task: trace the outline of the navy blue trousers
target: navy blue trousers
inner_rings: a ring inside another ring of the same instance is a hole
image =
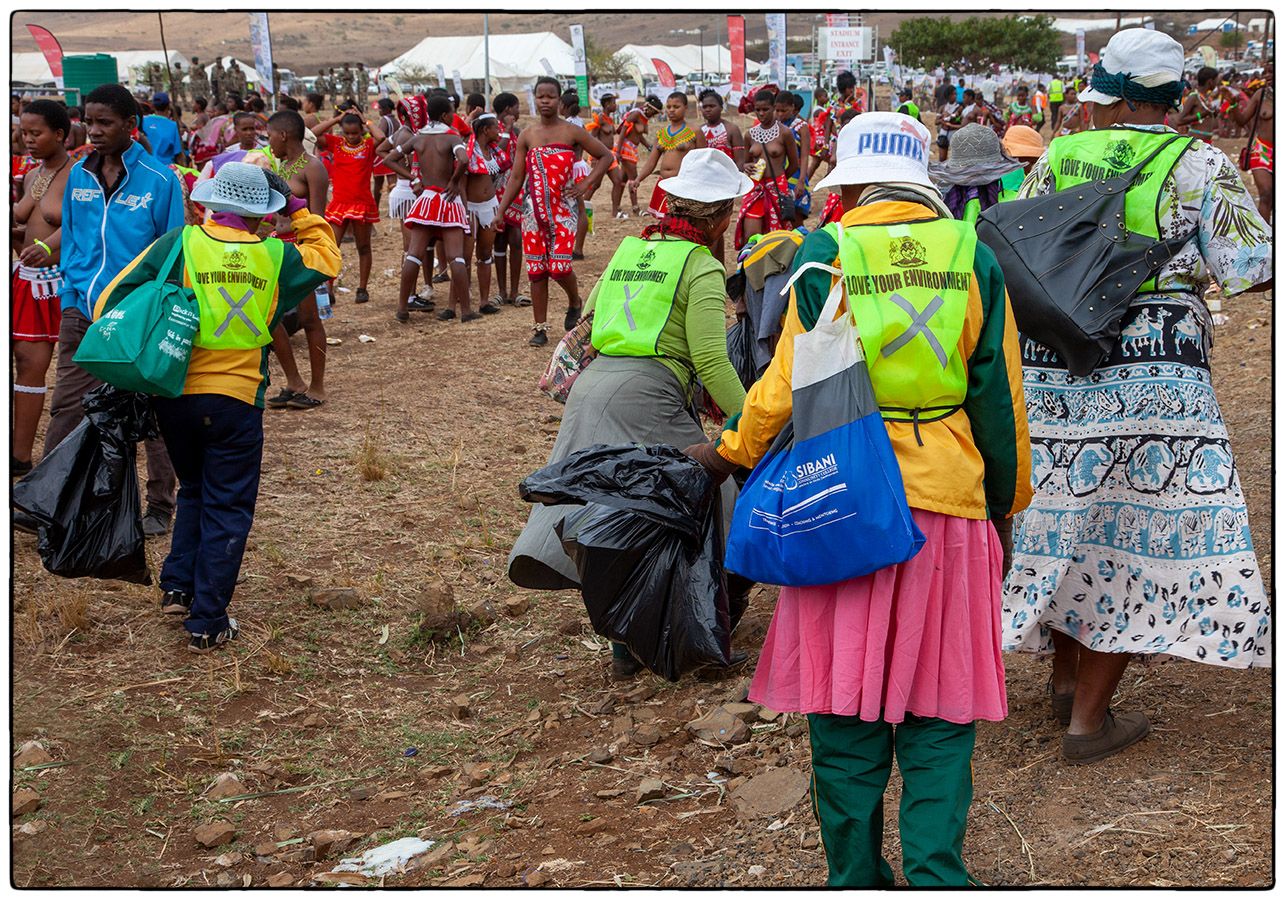
[[[170,552],[161,570],[161,590],[185,592],[195,598],[184,627],[193,634],[215,634],[228,626],[228,611],[252,523],[259,484],[263,443],[263,410],[231,397],[215,394],[193,394],[171,399],[154,398],[157,419],[179,481],[179,491]]]

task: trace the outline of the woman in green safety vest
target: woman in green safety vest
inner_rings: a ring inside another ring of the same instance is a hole
[[[557,439],[550,456],[551,464],[589,445],[637,442],[684,447],[705,438],[696,412],[698,380],[725,415],[739,410],[746,394],[726,351],[726,272],[709,251],[730,224],[736,199],[750,191],[752,183],[728,156],[715,148],[691,150],[685,155],[677,175],[659,182],[669,201],[666,217],[644,229],[641,237],[624,238],[585,303],[585,316],[592,316],[591,341],[598,355],[578,376],[570,392]],[[536,505],[509,558],[508,577],[522,587],[555,590],[579,587],[577,574],[554,529],[568,508]],[[631,678],[640,668],[621,644],[614,648],[613,675]],[[724,485],[725,523],[729,523],[735,488]]]
[[[999,138],[991,128],[977,123],[971,123],[958,131],[951,139],[951,154],[945,163],[930,163],[930,174],[934,183],[943,195],[947,206],[955,217],[974,223],[981,212],[1000,201],[1002,189],[1001,180],[1012,173],[1021,173],[1021,164],[1003,153]]]
[[[1064,99],[1064,87],[1062,79],[1057,75],[1050,80],[1047,93],[1049,104],[1049,122],[1056,123],[1060,107]]]
[[[322,217],[309,213],[306,202],[292,197],[288,183],[275,174],[248,163],[227,162],[214,177],[192,189],[192,199],[211,213],[208,222],[172,229],[147,248],[108,285],[99,298],[94,316],[99,317],[134,290],[168,271],[170,279],[190,289],[198,304],[200,327],[194,340],[182,396],[153,399],[157,420],[180,485],[171,549],[161,571],[161,612],[183,617],[190,651],[205,653],[237,637],[238,623],[228,613],[256,503],[263,443],[262,420],[267,379],[267,352],[273,326],[321,283],[338,275],[342,260],[331,230]],[[256,236],[261,220],[283,208],[298,239],[294,244]]]
[[[1133,653],[1160,654],[1231,668],[1269,666],[1272,658],[1271,602],[1264,588],[1227,430],[1212,387],[1209,358],[1212,323],[1202,297],[1213,280],[1226,298],[1271,286],[1273,239],[1235,167],[1222,151],[1164,125],[1182,93],[1184,48],[1162,32],[1139,28],[1120,31],[1108,43],[1082,101],[1093,103],[1094,130],[1055,138],[1024,184],[1024,196],[1077,190],[1129,169],[1160,150],[1128,191],[1125,214],[1129,230],[1150,238],[1193,236],[1136,295],[1121,321],[1117,345],[1093,374],[1074,378],[1056,353],[1032,341],[1024,343],[1024,379],[1036,478],[1036,497],[1021,524],[1004,596],[1004,649],[1052,655],[1051,713],[1066,729],[1061,752],[1072,763],[1091,763],[1119,752],[1149,734],[1147,693],[1134,690],[1127,712],[1108,706]],[[1266,387],[1256,399],[1270,406]]]
[[[965,886],[971,882],[961,855],[972,792],[971,766],[976,720],[1001,720],[1008,714],[997,621],[1009,519],[1028,503],[1032,487],[1018,341],[996,257],[977,240],[973,226],[953,219],[927,174],[930,131],[902,114],[877,111],[860,115],[839,133],[836,167],[819,185],[840,187],[845,211],[839,222],[808,234],[794,257],[795,280],[782,335],[771,362],[717,442],[688,448],[686,452],[722,476],[760,461],[792,416],[796,336],[815,327],[837,276],[844,281],[844,313],[853,316],[913,517],[928,540],[913,560],[858,578],[827,586],[782,588],[749,695],[769,709],[809,714],[814,800],[833,887],[889,887],[894,877],[882,854],[884,795],[895,755],[902,776],[901,847],[905,880],[912,886]]]

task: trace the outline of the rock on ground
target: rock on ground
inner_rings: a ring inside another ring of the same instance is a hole
[[[225,820],[219,820],[196,827],[193,832],[193,837],[198,843],[207,848],[213,848],[231,842],[236,834],[236,828],[229,822]]]
[[[739,814],[746,817],[762,817],[779,815],[791,809],[805,797],[808,791],[809,777],[801,771],[793,768],[777,768],[749,779],[733,792],[732,799]]]
[[[357,608],[360,604],[360,597],[356,589],[344,587],[314,590],[310,595],[310,599],[313,604],[324,609],[333,610],[344,610]]]
[[[666,789],[664,784],[660,780],[652,778],[642,779],[637,791],[636,803],[642,803],[650,800],[661,799],[666,795]]]
[[[12,816],[16,818],[40,808],[42,801],[40,797],[35,791],[28,789],[20,789],[12,794]]]
[[[317,859],[324,859],[333,854],[342,853],[362,835],[344,830],[332,830],[328,829],[315,831],[309,834],[309,841],[316,853]]]
[[[53,762],[53,758],[39,741],[32,740],[23,743],[13,758],[12,764],[14,769],[20,769],[32,766],[41,765]]]
[[[217,800],[249,793],[234,773],[225,772],[218,775],[213,783],[205,794],[206,799]]]
[[[745,743],[752,736],[749,727],[741,720],[724,708],[720,707],[689,723],[686,727],[697,739],[708,743],[735,744]]]

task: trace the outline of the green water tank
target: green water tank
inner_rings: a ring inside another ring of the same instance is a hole
[[[116,58],[111,54],[64,55],[63,62],[64,85],[67,92],[76,91],[81,99],[95,88],[103,84],[119,82]]]

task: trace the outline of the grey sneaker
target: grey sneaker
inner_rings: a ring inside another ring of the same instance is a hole
[[[204,634],[192,634],[189,639],[188,650],[195,653],[204,654],[235,639],[239,633],[235,619],[229,618],[227,627],[214,635]]]
[[[143,518],[143,530],[146,537],[158,537],[169,533],[171,526],[171,513],[149,507]]]

